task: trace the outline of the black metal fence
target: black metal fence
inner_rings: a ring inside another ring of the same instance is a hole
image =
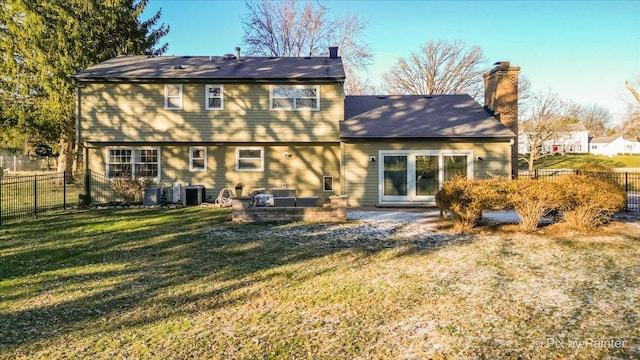
[[[623,187],[627,194],[627,204],[624,210],[631,211],[640,211],[640,173],[620,172],[597,172],[573,170],[537,170],[531,171],[521,170],[519,173],[519,177],[524,178],[528,178],[544,180],[553,180],[563,175],[570,174],[583,174],[614,181],[618,183]]]
[[[78,195],[81,191],[76,180],[71,174],[64,172],[41,175],[10,177],[5,177],[0,180],[0,224],[21,219],[28,217],[36,216],[65,208],[72,203],[78,204]]]
[[[79,199],[86,204],[91,204],[95,205],[121,203],[126,202],[121,193],[114,189],[112,180],[108,179],[105,175],[88,170],[82,177],[83,188],[84,190]],[[174,199],[171,193],[171,185],[163,182],[159,184],[152,184],[152,187],[161,189],[161,198],[159,199],[160,203],[172,203],[178,199]],[[137,199],[141,201],[143,199]]]
[[[88,203],[106,203],[118,201],[117,193],[111,188],[109,180],[103,175],[92,171],[87,172],[71,174],[67,172],[40,175],[7,177],[0,179],[0,225],[55,212]]]
[[[0,225],[62,210],[84,204],[101,204],[116,203],[122,201],[117,193],[111,186],[111,182],[105,175],[90,171],[84,173],[56,173],[40,175],[13,177],[5,177],[0,180]],[[618,172],[588,172],[572,170],[535,170],[531,171],[520,171],[518,176],[544,180],[552,180],[564,174],[587,174],[618,181],[628,194],[627,211],[640,211],[640,173]],[[170,189],[165,189],[164,193],[168,193]]]

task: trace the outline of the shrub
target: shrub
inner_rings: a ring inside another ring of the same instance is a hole
[[[564,203],[564,197],[560,185],[554,182],[540,180],[536,180],[523,178],[512,181],[512,188],[507,197],[509,203],[517,213],[520,220],[520,226],[523,231],[528,232],[536,230],[541,218],[546,215],[561,208]]]
[[[565,201],[563,205],[563,220],[572,227],[579,229],[591,229],[599,226],[608,221],[609,217],[623,208],[626,202],[626,195],[623,189],[618,185],[606,180],[591,176],[577,175],[564,175],[557,180],[565,195]]]
[[[600,179],[609,182],[614,185],[623,188],[622,184],[620,180],[621,173],[615,173],[613,167],[605,165],[595,163],[591,163],[580,167],[576,169],[580,175],[584,175],[590,177]]]
[[[125,203],[130,203],[141,202],[143,197],[144,191],[145,188],[152,184],[152,179],[139,177],[134,179],[126,178],[120,178],[111,180],[110,184],[112,189],[116,192],[119,198]]]
[[[435,195],[436,203],[443,215],[450,213],[453,217],[454,227],[455,231],[467,231],[474,227],[481,215],[483,209],[505,208],[506,204],[506,196],[509,182],[506,179],[496,178],[488,180],[474,180],[461,177],[454,177],[446,182],[442,187]]]
[[[613,167],[606,165],[598,163],[589,163],[576,168],[577,171],[582,172],[612,172],[614,171]]]

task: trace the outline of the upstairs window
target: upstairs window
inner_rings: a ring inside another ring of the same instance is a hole
[[[183,105],[183,98],[182,96],[183,92],[183,88],[182,84],[166,84],[165,87],[165,94],[164,101],[165,109],[172,110],[178,110],[182,109]]]
[[[205,94],[206,92],[206,110],[223,110],[223,85],[206,85]]]
[[[310,110],[319,110],[320,106],[319,93],[319,86],[272,86],[270,94],[270,106],[272,110],[301,110],[305,109]]]

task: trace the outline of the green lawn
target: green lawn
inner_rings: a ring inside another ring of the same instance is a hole
[[[151,209],[109,210],[57,215],[0,228],[0,359],[185,359],[395,359],[462,358],[583,359],[640,357],[640,265],[640,226],[631,231],[619,224],[602,230],[598,236],[543,230],[535,234],[523,235],[505,230],[494,234],[482,229],[468,235],[455,234],[437,224],[417,232],[403,232],[403,226],[387,233],[376,232],[375,226],[352,221],[346,224],[231,224],[229,209],[191,207],[172,210]]]
[[[586,165],[599,164],[618,168],[622,168],[626,167],[631,168],[640,168],[640,155],[621,155],[610,157],[600,155],[582,154],[568,154],[566,155],[553,155],[542,158],[534,163],[534,168],[539,169],[574,169]],[[524,161],[519,161],[519,168],[522,170],[527,170],[529,165]]]

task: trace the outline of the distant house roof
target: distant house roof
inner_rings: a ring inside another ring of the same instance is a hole
[[[340,125],[341,138],[399,138],[480,137],[511,138],[516,137],[514,133],[496,119],[476,101],[468,95],[445,95],[423,96],[410,95],[412,96],[347,96],[345,102],[345,119]]]
[[[612,142],[614,140],[620,137],[622,135],[612,135],[614,136],[596,137],[592,139],[591,138],[591,143],[594,144],[608,144]]]
[[[588,131],[584,124],[580,122],[575,123],[567,124],[567,130],[571,132],[576,131]]]
[[[78,81],[164,81],[168,80],[191,81],[216,80],[239,80],[292,81],[300,80],[335,81],[344,81],[345,75],[341,58],[319,57],[243,57],[239,60],[232,56],[119,56],[111,59],[79,72],[71,77]]]

